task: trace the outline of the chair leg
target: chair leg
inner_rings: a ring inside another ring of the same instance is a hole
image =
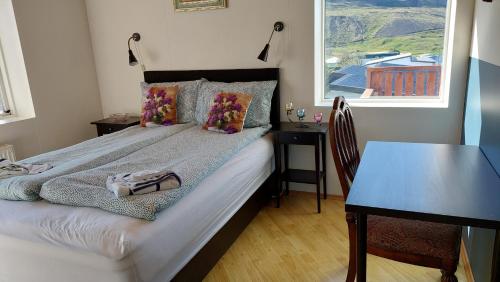
[[[453,273],[452,273],[442,270],[441,282],[458,282],[457,276],[456,278],[454,271]]]
[[[356,272],[356,226],[355,215],[347,212],[346,216],[346,220],[348,225],[349,241],[349,262],[348,271],[346,279],[346,282],[355,282]]]
[[[458,261],[447,264],[445,264],[444,269],[441,270],[442,275],[441,278],[441,282],[458,282],[458,280],[455,274],[456,271],[458,266]]]

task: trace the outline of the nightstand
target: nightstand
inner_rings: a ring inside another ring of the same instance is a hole
[[[117,121],[116,119],[112,118],[108,118],[97,121],[90,123],[96,125],[97,131],[98,136],[100,136],[122,130],[129,127],[140,124],[140,118],[138,117],[129,117],[125,120],[121,121]]]
[[[281,145],[284,145],[284,172],[278,174],[278,181],[277,190],[275,196],[278,209],[280,205],[280,199],[283,193],[282,185],[285,181],[285,194],[289,194],[289,182],[312,184],[316,184],[317,200],[317,212],[321,213],[321,206],[320,201],[321,195],[321,179],[323,182],[323,192],[325,200],[326,198],[326,135],[328,131],[328,124],[304,123],[308,127],[298,127],[299,123],[282,122],[279,129],[274,130],[275,159],[276,169],[279,173],[282,171],[281,150]],[[311,145],[315,147],[315,170],[302,170],[289,168],[289,145]]]

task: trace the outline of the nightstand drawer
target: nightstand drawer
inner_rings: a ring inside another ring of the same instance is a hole
[[[279,134],[279,143],[284,144],[308,145],[314,145],[318,139],[318,135],[316,134],[293,133],[287,132],[282,132],[280,133]]]
[[[98,135],[101,135],[113,133],[124,129],[128,127],[126,126],[108,125],[98,125],[97,127]]]

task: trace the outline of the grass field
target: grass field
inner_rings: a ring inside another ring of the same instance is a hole
[[[408,35],[389,38],[370,38],[362,41],[358,41],[342,47],[337,47],[334,53],[339,53],[372,52],[392,50],[398,50],[402,52],[407,52],[418,55],[419,54],[441,54],[443,49],[443,31],[424,31]]]

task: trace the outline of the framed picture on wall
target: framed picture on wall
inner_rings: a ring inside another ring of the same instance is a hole
[[[175,11],[190,11],[205,10],[225,8],[227,7],[227,0],[172,0],[174,1],[174,5]]]

